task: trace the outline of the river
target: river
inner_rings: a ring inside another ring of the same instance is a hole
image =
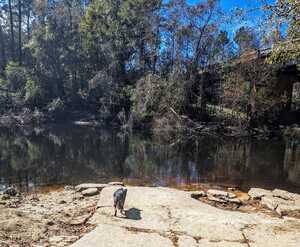
[[[128,184],[157,186],[188,187],[199,183],[237,186],[244,190],[251,187],[280,188],[296,192],[300,192],[300,142],[292,139],[286,140],[227,139],[211,137],[205,137],[190,142],[169,144],[156,137],[144,133],[126,134],[106,129],[97,129],[68,125],[56,125],[28,129],[0,128],[0,186],[15,185],[24,191],[30,191],[38,188],[70,184],[74,185],[85,182],[95,182],[102,183],[114,180],[122,180]]]

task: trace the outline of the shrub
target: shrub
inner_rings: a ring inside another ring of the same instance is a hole
[[[122,125],[127,119],[127,113],[129,112],[130,104],[128,92],[128,88],[120,85],[124,84],[122,82],[118,82],[108,73],[104,71],[99,71],[89,82],[89,91],[88,89],[89,100],[95,102],[97,112],[100,120],[107,122],[117,122]],[[123,114],[122,118],[120,116]]]
[[[21,66],[14,62],[11,62],[7,64],[6,68],[7,88],[12,91],[19,92],[22,94],[24,93],[27,77],[26,78],[27,73],[25,68]]]
[[[169,112],[175,110],[178,114],[182,114],[184,112],[185,100],[186,100],[185,93],[185,82],[180,75],[171,75],[167,78],[162,78],[157,75],[149,74],[137,81],[137,85],[134,91],[133,91],[131,99],[133,103],[133,112],[135,116],[137,121],[147,122],[152,120],[154,116],[160,117],[165,115]]]
[[[25,91],[26,91],[25,96],[25,102],[33,106],[37,106],[42,103],[43,99],[42,98],[42,90],[40,84],[35,80],[31,78],[28,78],[26,82]]]
[[[35,108],[33,114],[34,121],[37,123],[43,123],[41,122],[45,121],[45,116],[43,112],[41,111],[36,107]]]
[[[7,82],[4,78],[0,78],[0,87],[6,87],[7,86]]]
[[[64,101],[59,98],[55,98],[57,99],[54,99],[49,103],[47,107],[48,111],[52,117],[53,118],[57,119],[62,118],[65,111],[65,105]]]
[[[65,105],[63,101],[64,100],[59,99],[61,98],[55,98],[57,99],[53,99],[48,105],[48,107],[47,107],[49,112],[62,111],[66,110],[65,109]]]

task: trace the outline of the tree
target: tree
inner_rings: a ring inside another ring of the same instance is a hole
[[[126,72],[126,67],[137,58],[141,69],[144,70],[149,61],[148,48],[152,47],[151,43],[157,47],[157,42],[156,38],[157,30],[153,31],[151,24],[153,14],[161,4],[160,0],[145,1],[143,0],[132,0],[120,1],[102,0],[92,2],[88,8],[85,16],[81,24],[81,30],[83,33],[83,43],[91,64],[95,64],[91,70],[95,72],[105,68],[114,71],[114,76],[118,75],[120,80],[124,79]]]
[[[248,26],[239,27],[233,39],[229,33],[227,19],[218,0],[206,0],[191,4],[189,0],[94,0],[90,1],[72,0],[49,1],[45,0],[0,0],[0,70],[2,87],[8,86],[11,91],[6,94],[8,99],[18,99],[20,109],[24,104],[31,107],[36,106],[42,108],[56,101],[63,102],[64,109],[82,107],[91,111],[97,111],[101,117],[111,121],[123,115],[125,120],[134,106],[129,103],[133,91],[140,96],[139,103],[143,104],[143,98],[151,88],[157,101],[144,109],[156,109],[152,116],[161,116],[173,106],[182,114],[195,121],[208,119],[210,104],[215,104],[219,100],[211,100],[217,90],[222,91],[222,83],[217,79],[219,71],[233,58],[243,54],[249,49],[259,49],[261,33]],[[278,37],[282,37],[279,23],[287,24],[288,28],[287,41],[296,40],[299,36],[299,0],[278,0],[275,5],[264,5],[264,17],[274,18],[271,34],[278,32]],[[287,42],[284,47],[277,38],[271,61],[275,63],[299,59],[299,42]],[[252,102],[254,102],[256,89],[256,79],[252,79],[249,91],[253,92]],[[255,103],[251,107],[252,115],[257,112]],[[107,113],[108,118],[102,117]],[[219,88],[214,88],[219,84]]]
[[[11,56],[14,61],[15,57],[15,40],[14,27],[13,12],[12,3],[11,1],[13,0],[8,0],[9,10],[10,29],[10,36],[11,34],[10,40],[11,38],[10,42]]]
[[[271,6],[267,4],[266,9],[271,10],[270,20],[276,20],[280,19],[282,23],[285,23],[288,27],[287,32],[286,41],[278,44],[274,47],[272,55],[269,60],[270,63],[285,63],[293,60],[298,62],[300,58],[300,2],[297,0],[278,0],[275,5]]]
[[[34,69],[34,73],[38,77],[37,81],[44,84],[40,87],[47,92],[45,100],[50,100],[59,97],[68,97],[72,98],[77,97],[78,90],[83,87],[84,81],[83,77],[87,72],[84,71],[86,67],[81,65],[85,64],[84,59],[81,52],[81,44],[79,32],[79,25],[83,11],[79,1],[75,0],[65,0],[57,3],[55,2],[49,7],[51,11],[44,11],[44,5],[36,6],[36,11],[35,24],[32,28],[32,32],[30,36],[30,41],[26,46],[28,53],[29,51],[30,58],[28,66]]]
[[[250,50],[259,48],[259,42],[256,35],[255,31],[252,28],[243,26],[244,27],[239,28],[235,35],[234,40],[238,46],[239,48],[239,54],[242,54]]]
[[[21,0],[18,0],[18,54],[19,64],[22,65],[22,4]]]
[[[0,62],[0,74],[3,73],[6,66],[6,61],[5,42],[4,32],[3,31],[2,25],[0,22],[0,55],[1,53]]]

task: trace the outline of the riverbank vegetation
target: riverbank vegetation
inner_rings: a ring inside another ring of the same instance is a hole
[[[224,132],[223,126],[233,126],[239,129],[251,129],[263,126],[275,126],[298,123],[299,114],[299,89],[300,27],[300,5],[298,0],[279,0],[271,4],[262,0],[257,9],[225,11],[217,0],[200,1],[193,5],[184,0],[158,1],[132,0],[118,1],[104,0],[90,1],[68,0],[55,1],[1,0],[0,5],[0,110],[2,115],[21,116],[13,118],[23,124],[30,122],[41,122],[49,120],[70,119],[75,115],[86,119],[91,117],[99,122],[134,128],[146,128],[182,131],[209,132],[206,128],[209,123],[213,123],[214,128],[220,132]],[[255,23],[251,23],[249,13],[256,12],[260,13],[256,17]]]

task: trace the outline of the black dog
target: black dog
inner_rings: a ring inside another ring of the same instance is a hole
[[[123,213],[124,209],[124,205],[126,197],[127,191],[127,189],[119,188],[121,189],[116,190],[113,195],[114,202],[115,214],[113,215],[117,216],[117,209],[119,209],[122,215],[124,212]]]

